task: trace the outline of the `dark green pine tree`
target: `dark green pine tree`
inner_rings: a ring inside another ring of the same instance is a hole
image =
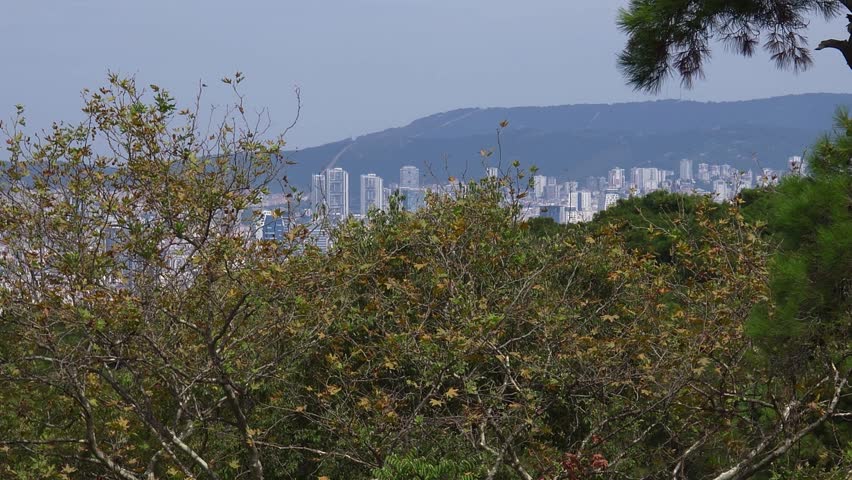
[[[852,198],[852,122],[847,111],[839,111],[836,120],[836,129],[833,135],[827,135],[818,142],[807,159],[805,174],[789,176],[773,191],[765,193],[746,207],[746,212],[754,218],[765,217],[767,231],[779,245],[779,251],[771,261],[771,306],[755,317],[749,328],[755,336],[782,339],[797,339],[797,343],[809,346],[833,344],[840,349],[849,349],[849,334],[852,330]]]
[[[678,76],[686,87],[691,87],[694,81],[704,77],[704,66],[711,55],[711,47],[716,42],[722,42],[728,49],[745,56],[752,56],[762,45],[779,68],[790,68],[797,72],[807,68],[814,62],[805,36],[810,17],[835,18],[845,11],[852,14],[852,0],[631,0],[629,6],[621,11],[618,22],[619,26],[628,36],[627,44],[619,57],[619,65],[629,83],[638,90],[657,92],[669,77]],[[823,40],[816,49],[836,49],[842,53],[848,65],[852,68],[852,43],[849,38],[850,30],[848,25],[841,39]]]

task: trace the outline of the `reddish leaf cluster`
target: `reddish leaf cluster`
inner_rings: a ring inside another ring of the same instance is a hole
[[[602,454],[598,453],[591,455],[591,457],[570,453],[565,453],[561,464],[564,470],[567,474],[570,480],[578,480],[590,477],[609,467],[609,462]]]

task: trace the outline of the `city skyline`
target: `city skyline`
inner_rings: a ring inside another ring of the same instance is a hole
[[[591,221],[595,214],[614,206],[619,200],[661,191],[691,195],[709,195],[719,203],[731,201],[738,193],[745,189],[776,184],[784,174],[802,172],[805,167],[800,156],[790,156],[788,160],[789,172],[765,168],[756,173],[752,170],[739,170],[727,164],[701,162],[696,165],[691,158],[680,159],[678,172],[651,166],[626,169],[616,166],[608,170],[606,176],[589,176],[583,185],[577,180],[565,180],[539,172],[532,177],[530,192],[523,204],[525,218],[548,217],[561,224]],[[329,199],[324,196],[325,188],[350,195],[349,172],[339,167],[328,169],[314,176],[311,206],[314,219],[324,216],[335,222],[352,216],[363,219],[370,209],[387,210],[392,194],[398,194],[404,209],[414,211],[422,207],[428,191],[447,191],[454,186],[452,182],[446,186],[438,184],[420,185],[420,170],[416,166],[406,165],[400,168],[399,183],[385,183],[385,179],[373,173],[360,174],[360,208],[356,215],[346,205],[345,216],[340,208],[342,200],[337,197]],[[497,178],[500,174],[498,167],[486,167],[484,178]],[[336,179],[336,187],[330,187],[329,178]]]

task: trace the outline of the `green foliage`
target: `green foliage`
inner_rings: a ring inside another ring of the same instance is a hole
[[[674,194],[663,191],[656,191],[644,196],[620,200],[617,204],[606,210],[598,213],[591,228],[602,226],[615,229],[623,237],[627,247],[640,253],[653,255],[658,261],[671,262],[675,243],[681,238],[692,235],[700,236],[699,213],[708,214],[712,220],[721,220],[726,214],[726,207],[714,204],[709,198],[692,195]]]
[[[767,224],[766,232],[779,244],[779,251],[771,261],[772,308],[758,311],[749,325],[749,332],[756,337],[774,337],[784,345],[795,344],[808,349],[818,345],[843,344],[848,338],[852,305],[852,208],[852,173],[849,159],[852,155],[852,121],[842,110],[838,116],[835,136],[821,139],[807,159],[811,174],[786,177],[778,187],[750,200],[745,213],[753,218],[762,218]]]
[[[434,480],[473,480],[482,478],[483,472],[477,462],[469,461],[455,461],[447,459],[442,459],[435,461],[419,458],[391,456],[387,458],[382,468],[374,470],[370,475],[377,480],[396,480],[401,479]]]
[[[852,363],[852,336],[852,207],[852,121],[845,110],[837,114],[835,134],[820,139],[806,160],[810,171],[807,175],[795,175],[784,178],[778,187],[755,193],[748,193],[744,199],[744,213],[751,220],[765,225],[764,234],[778,248],[768,263],[770,297],[756,305],[745,327],[748,334],[763,349],[759,361],[766,362],[776,381],[797,394],[807,385],[822,379],[816,388],[824,398],[834,396],[840,411],[848,410],[849,402],[841,393],[847,391]],[[844,453],[852,437],[848,424],[832,421],[818,434],[810,438],[799,454],[812,458],[807,464],[792,462],[793,466],[783,472],[791,478],[842,478]]]
[[[533,218],[528,220],[527,223],[530,234],[536,237],[545,238],[565,232],[571,226],[561,225],[551,218],[544,217],[542,218]]]

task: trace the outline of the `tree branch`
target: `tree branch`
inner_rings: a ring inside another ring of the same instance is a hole
[[[803,438],[817,428],[834,415],[838,404],[848,383],[848,378],[843,378],[833,364],[835,388],[832,398],[821,416],[798,431],[786,437],[773,449],[760,458],[761,453],[768,448],[772,437],[766,439],[748,455],[748,457],[733,467],[715,477],[713,480],[741,480],[749,477],[783,455]],[[792,410],[797,402],[793,401],[789,404],[783,413],[779,429],[783,430],[783,424],[793,414]]]
[[[847,40],[828,39],[821,42],[815,50],[835,49],[841,52],[849,67],[852,69],[852,44]]]

